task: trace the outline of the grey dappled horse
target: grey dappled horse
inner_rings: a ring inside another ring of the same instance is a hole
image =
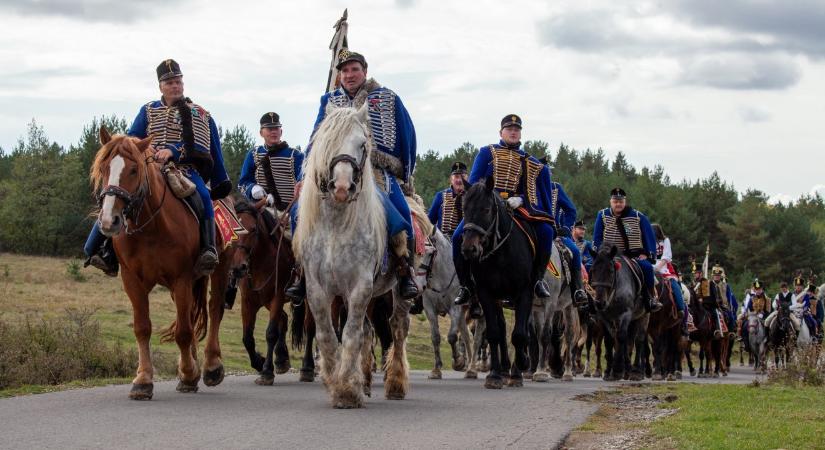
[[[404,399],[408,390],[408,367],[405,344],[409,328],[408,303],[400,297],[393,268],[384,269],[382,264],[388,244],[386,219],[381,197],[375,182],[370,157],[373,144],[369,138],[367,105],[361,108],[336,108],[329,103],[325,120],[319,126],[312,140],[312,150],[305,163],[305,173],[293,246],[297,257],[303,266],[307,285],[307,300],[316,321],[316,336],[321,356],[321,376],[335,408],[363,407],[363,394],[370,395],[372,360],[372,327],[366,319],[367,307],[372,298],[391,291],[393,308],[390,319],[393,341],[386,368],[385,395],[387,399]],[[346,304],[348,315],[340,346],[331,320],[331,307],[335,296],[340,296]],[[401,233],[392,240],[390,251],[406,248],[406,233]]]
[[[561,256],[557,245],[554,245],[551,255],[551,262],[559,270],[558,277],[549,270],[545,272],[544,279],[548,286],[551,296],[545,300],[534,296],[532,311],[532,330],[538,341],[538,363],[532,379],[536,382],[547,382],[550,377],[550,364],[551,352],[558,352],[563,350],[562,361],[564,366],[563,381],[573,381],[573,360],[579,332],[579,316],[570,294],[569,284],[562,267]],[[554,331],[554,324],[553,315],[559,311],[563,316],[564,344],[554,349],[551,342]]]
[[[418,271],[417,276],[419,284],[425,286],[422,295],[424,312],[430,324],[432,342],[435,360],[434,367],[429,375],[429,379],[441,379],[442,361],[440,351],[441,336],[438,324],[438,315],[448,315],[450,319],[450,328],[448,334],[448,341],[451,347],[453,360],[452,366],[455,371],[463,371],[467,366],[467,356],[470,356],[470,368],[476,359],[467,322],[464,307],[453,303],[458,293],[460,287],[452,258],[452,247],[450,241],[436,228],[431,237],[433,248],[428,250]],[[463,345],[463,353],[458,341],[459,334]]]
[[[757,313],[753,311],[749,311],[747,316],[748,338],[748,350],[754,362],[754,370],[765,372],[767,368],[766,358],[768,337],[766,328],[762,320]]]

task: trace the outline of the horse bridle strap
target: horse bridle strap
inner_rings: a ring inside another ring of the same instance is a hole
[[[334,157],[331,159],[328,169],[328,178],[322,179],[319,187],[323,195],[326,194],[330,191],[327,185],[329,176],[331,177],[335,166],[339,163],[346,162],[350,164],[353,170],[353,183],[357,184],[360,186],[363,180],[363,173],[368,153],[368,149],[365,143],[362,147],[362,152],[360,161],[351,155],[347,154],[341,154]],[[351,201],[355,200],[357,197],[357,192],[356,195]]]

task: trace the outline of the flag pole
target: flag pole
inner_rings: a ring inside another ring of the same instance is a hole
[[[348,22],[347,24],[348,12],[346,8],[340,18],[334,25],[335,32],[330,43],[329,48],[332,54],[326,87],[326,92],[331,92],[337,89],[339,83],[338,76],[338,71],[336,68],[338,56],[342,50],[348,48],[347,34],[348,32]]]

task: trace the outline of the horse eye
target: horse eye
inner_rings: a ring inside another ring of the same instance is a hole
[[[132,168],[130,171],[131,176],[132,175],[136,175],[137,174],[137,170],[136,168]]]

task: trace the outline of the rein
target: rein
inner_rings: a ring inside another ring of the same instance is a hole
[[[283,218],[276,220],[277,226],[271,231],[270,235],[280,228],[281,232],[279,237],[275,255],[275,263],[273,268],[264,281],[259,286],[255,287],[252,283],[252,269],[250,268],[247,276],[250,289],[255,292],[259,292],[266,287],[274,275],[275,277],[275,286],[278,287],[278,279],[279,259],[281,247],[284,237],[285,221]],[[247,254],[247,258],[250,260],[255,249],[246,245],[238,244],[232,244],[237,248],[244,250]],[[296,199],[293,199],[288,205],[285,211],[289,211]],[[258,228],[257,226],[255,231],[256,239],[261,238],[258,234]],[[260,220],[261,225],[266,223],[262,220]],[[267,212],[261,212],[258,214],[264,214]]]
[[[511,218],[510,226],[506,235],[502,238],[499,227],[501,210],[500,212],[499,200],[495,199],[495,195],[493,192],[495,208],[495,216],[490,226],[486,229],[472,222],[465,222],[464,226],[465,230],[469,229],[480,234],[484,242],[488,242],[491,235],[493,235],[493,247],[489,252],[485,252],[479,257],[479,262],[483,262],[495,253],[509,238],[514,228],[515,218]]]
[[[147,196],[151,196],[151,186],[149,182],[149,168],[148,163],[155,162],[154,156],[149,156],[144,161],[144,180],[133,194],[117,185],[106,185],[97,196],[98,206],[100,208],[106,196],[113,196],[122,200],[125,204],[122,212],[127,221],[125,224],[125,229],[126,235],[133,235],[143,230],[148,224],[152,222],[162,209],[168,188],[167,183],[164,182],[164,189],[160,204],[145,222],[141,225],[138,224],[138,220],[146,202]],[[134,229],[129,226],[130,219],[137,228]]]

